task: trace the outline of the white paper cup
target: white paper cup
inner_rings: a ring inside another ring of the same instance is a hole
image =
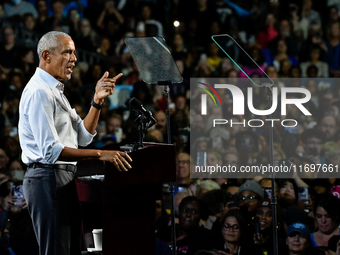
[[[92,234],[93,232],[94,245],[96,250],[101,250],[102,248],[102,229],[93,229]]]

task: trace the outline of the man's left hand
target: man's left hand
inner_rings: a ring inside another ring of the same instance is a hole
[[[104,103],[104,98],[105,98],[113,93],[115,86],[116,81],[124,74],[121,73],[119,74],[113,78],[108,78],[109,73],[107,70],[99,81],[97,82],[95,92],[94,98],[94,102],[101,105],[102,104]]]

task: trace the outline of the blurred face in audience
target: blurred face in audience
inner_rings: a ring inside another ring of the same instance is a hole
[[[319,206],[316,210],[316,217],[318,229],[323,233],[326,234],[331,234],[335,229],[337,227],[335,223],[331,218],[330,216],[324,208]]]
[[[320,130],[325,134],[326,138],[326,139],[330,139],[335,135],[336,131],[336,121],[334,117],[330,116],[327,116],[323,118],[320,124]]]
[[[111,117],[107,120],[106,131],[107,129],[107,134],[115,134],[115,130],[120,127],[121,127],[121,123],[122,124],[120,119],[115,117]]]
[[[231,243],[238,243],[240,239],[240,229],[239,224],[237,220],[234,216],[228,216],[222,226],[222,234],[225,241]]]
[[[57,1],[53,4],[52,8],[54,16],[59,17],[61,17],[64,10],[64,5],[61,1]]]
[[[211,153],[207,153],[207,165],[210,166],[214,166],[218,165],[221,166],[222,164],[222,162],[218,154],[217,156],[216,153],[209,152]]]
[[[279,193],[282,198],[295,200],[296,198],[294,190],[294,187],[292,183],[287,181],[287,182],[284,183],[280,189],[280,191]]]
[[[6,29],[5,27],[4,34],[4,38],[5,44],[11,44],[15,42],[15,34],[12,28],[11,27],[7,27]]]
[[[254,212],[258,206],[260,199],[259,195],[256,193],[252,191],[250,191],[244,190],[246,191],[242,191],[238,196],[238,200],[239,206],[247,206],[248,212]]]
[[[272,210],[270,207],[266,207],[262,206],[263,207],[258,208],[256,216],[260,218],[259,219],[260,227],[262,231],[265,229],[271,229],[272,223]]]
[[[80,15],[78,11],[79,10],[74,9],[72,10],[71,10],[69,15],[70,19],[72,22],[73,23],[75,24],[79,21]]]
[[[88,20],[81,20],[80,26],[80,30],[83,36],[85,37],[89,35],[91,31],[90,24]]]
[[[198,203],[195,201],[193,201],[186,204],[180,206],[179,211],[179,225],[180,229],[185,230],[183,231],[189,232],[195,229],[199,226],[200,216],[200,212]]]
[[[141,15],[142,15],[143,20],[147,21],[148,20],[150,19],[151,15],[151,10],[149,6],[144,6],[142,9]]]
[[[192,128],[194,128],[195,132],[200,133],[201,131],[203,132],[205,124],[202,116],[200,115],[195,115],[193,119],[193,122],[191,124]]]
[[[290,252],[290,254],[300,254],[301,252],[305,251],[309,244],[308,240],[300,235],[298,232],[293,232],[287,237],[286,242],[286,243]]]
[[[33,30],[35,26],[35,20],[33,16],[31,15],[30,15],[26,17],[24,23],[25,23],[25,27],[29,30]]]
[[[310,153],[311,149],[316,148],[319,155],[320,149],[321,151],[322,142],[320,138],[315,137],[311,137],[309,138],[308,138],[306,143],[304,145],[304,150],[307,154],[308,156]]]
[[[154,118],[156,119],[157,123],[155,124],[155,128],[159,130],[163,133],[167,132],[166,131],[167,126],[165,125],[167,125],[166,114],[164,112],[160,111],[159,111],[154,114]]]
[[[186,153],[181,153],[177,156],[176,161],[176,175],[178,179],[185,179],[190,177],[190,156]]]
[[[338,118],[339,116],[339,107],[337,105],[333,105],[331,108],[330,113],[334,118]]]
[[[270,78],[277,78],[277,73],[275,69],[275,67],[271,66],[269,66],[266,71],[266,72]]]
[[[179,96],[176,101],[176,105],[175,105],[177,110],[184,110],[186,103],[186,99],[184,97],[180,96]]]
[[[5,169],[6,169],[6,167],[9,161],[9,159],[5,151],[1,149],[0,150],[0,170]]]
[[[330,18],[331,21],[336,22],[337,22],[339,17],[339,13],[337,9],[338,8],[332,7],[330,10],[329,14]]]
[[[224,161],[224,165],[236,166],[234,167],[238,168],[238,164],[239,162],[238,157],[237,155],[232,153],[227,153],[229,154],[225,154],[223,159]]]
[[[199,142],[197,145],[197,149],[196,147],[197,151],[198,152],[206,151],[208,147],[208,143],[205,141],[201,141],[203,142]]]
[[[286,20],[282,20],[280,24],[280,30],[281,34],[285,36],[289,36],[290,30],[289,22]]]
[[[282,53],[286,53],[287,50],[287,46],[284,40],[280,40],[278,43],[278,52]]]
[[[339,38],[340,34],[340,25],[338,23],[334,23],[331,25],[331,29],[330,32],[332,37],[335,38]]]

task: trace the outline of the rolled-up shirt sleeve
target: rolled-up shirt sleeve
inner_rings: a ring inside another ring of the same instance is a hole
[[[61,152],[65,146],[59,142],[59,137],[55,127],[53,118],[54,112],[54,107],[53,98],[49,97],[44,90],[35,90],[29,98],[27,103],[27,116],[33,137],[33,140],[26,145],[29,147],[36,147],[40,153],[41,159],[40,163],[54,164],[57,160]]]
[[[79,145],[84,147],[90,144],[95,136],[96,136],[97,132],[95,130],[94,134],[89,133],[85,127],[84,124],[84,120],[81,120],[78,125],[77,134],[78,132],[78,143]]]

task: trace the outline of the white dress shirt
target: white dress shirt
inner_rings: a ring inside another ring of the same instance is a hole
[[[22,161],[27,165],[32,163],[55,164],[65,163],[76,164],[76,162],[62,162],[57,160],[64,147],[78,148],[78,145],[83,146],[87,146],[96,134],[96,132],[92,135],[87,131],[81,118],[76,114],[75,109],[71,109],[70,105],[63,93],[63,85],[56,79],[44,70],[37,68],[35,73],[27,84],[22,94],[19,106],[19,138],[22,151]]]

